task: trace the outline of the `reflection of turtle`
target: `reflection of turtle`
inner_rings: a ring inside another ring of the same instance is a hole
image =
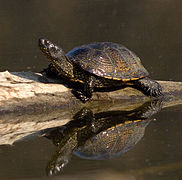
[[[85,141],[84,145],[82,145],[78,147],[74,150],[74,153],[78,156],[85,159],[101,159],[99,160],[106,159],[110,159],[119,156],[119,155],[124,153],[131,149],[134,145],[138,143],[143,136],[144,134],[145,128],[149,123],[151,121],[143,120],[135,120],[133,121],[127,121],[123,123],[115,125],[99,133]]]
[[[44,39],[39,39],[39,45],[41,50],[48,58],[52,62],[48,69],[44,70],[47,72],[55,72],[65,78],[70,82],[80,82],[83,86],[83,88],[78,88],[74,93],[84,102],[90,99],[95,88],[106,88],[108,91],[108,88],[119,87],[131,86],[140,90],[145,94],[156,97],[160,95],[162,90],[160,84],[148,77],[149,73],[147,71],[143,66],[139,58],[132,52],[123,46],[115,43],[106,42],[93,44],[85,45],[75,48],[69,52],[65,55],[62,49],[53,43],[48,40]]]
[[[156,100],[152,102],[147,103],[140,107],[134,110],[130,111],[116,111],[102,112],[93,114],[91,110],[85,108],[80,111],[74,116],[72,121],[63,126],[46,130],[44,131],[45,137],[51,139],[58,148],[54,154],[47,168],[49,174],[57,173],[61,169],[68,163],[71,156],[72,152],[78,156],[82,158],[93,159],[106,159],[115,157],[121,154],[126,152],[130,149],[142,138],[144,134],[145,128],[150,122],[149,118],[154,114],[158,112],[161,108],[161,102]]]

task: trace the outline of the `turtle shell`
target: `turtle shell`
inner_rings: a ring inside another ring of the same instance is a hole
[[[131,51],[129,50],[125,47],[121,45],[115,43],[107,42],[103,42],[101,43],[96,43],[85,45],[72,49],[71,51],[67,53],[67,57],[71,60],[73,64],[80,67],[84,70],[95,75],[106,78],[110,79],[126,81],[135,80],[148,76],[149,74],[148,72],[141,63],[140,59]]]

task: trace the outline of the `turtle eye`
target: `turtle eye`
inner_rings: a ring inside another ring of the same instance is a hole
[[[49,41],[48,40],[44,40],[44,43],[47,47],[49,45]]]
[[[40,47],[49,48],[49,47],[51,44],[49,40],[42,38],[40,38],[39,41],[39,45]]]
[[[51,41],[46,40],[45,39],[43,43],[45,47],[46,46],[48,48],[52,47],[52,43],[49,42]]]

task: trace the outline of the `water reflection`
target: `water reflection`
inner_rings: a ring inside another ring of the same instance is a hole
[[[49,175],[56,174],[69,162],[72,154],[73,153],[81,158],[88,159],[110,159],[118,156],[128,151],[136,145],[140,141],[144,134],[146,126],[151,122],[151,116],[155,114],[161,110],[162,104],[161,100],[152,100],[154,101],[148,102],[136,109],[128,111],[108,111],[96,113],[94,114],[90,109],[84,108],[74,115],[73,119],[69,122],[63,126],[49,129],[43,131],[45,137],[49,139],[58,147],[56,151],[52,156],[50,161],[47,166],[47,170],[46,170]]]

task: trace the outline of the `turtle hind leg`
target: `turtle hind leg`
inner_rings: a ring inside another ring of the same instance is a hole
[[[143,92],[145,94],[151,97],[158,97],[162,95],[162,88],[160,84],[158,82],[147,77],[146,77],[142,79],[140,79],[137,81],[136,82],[136,88]]]

